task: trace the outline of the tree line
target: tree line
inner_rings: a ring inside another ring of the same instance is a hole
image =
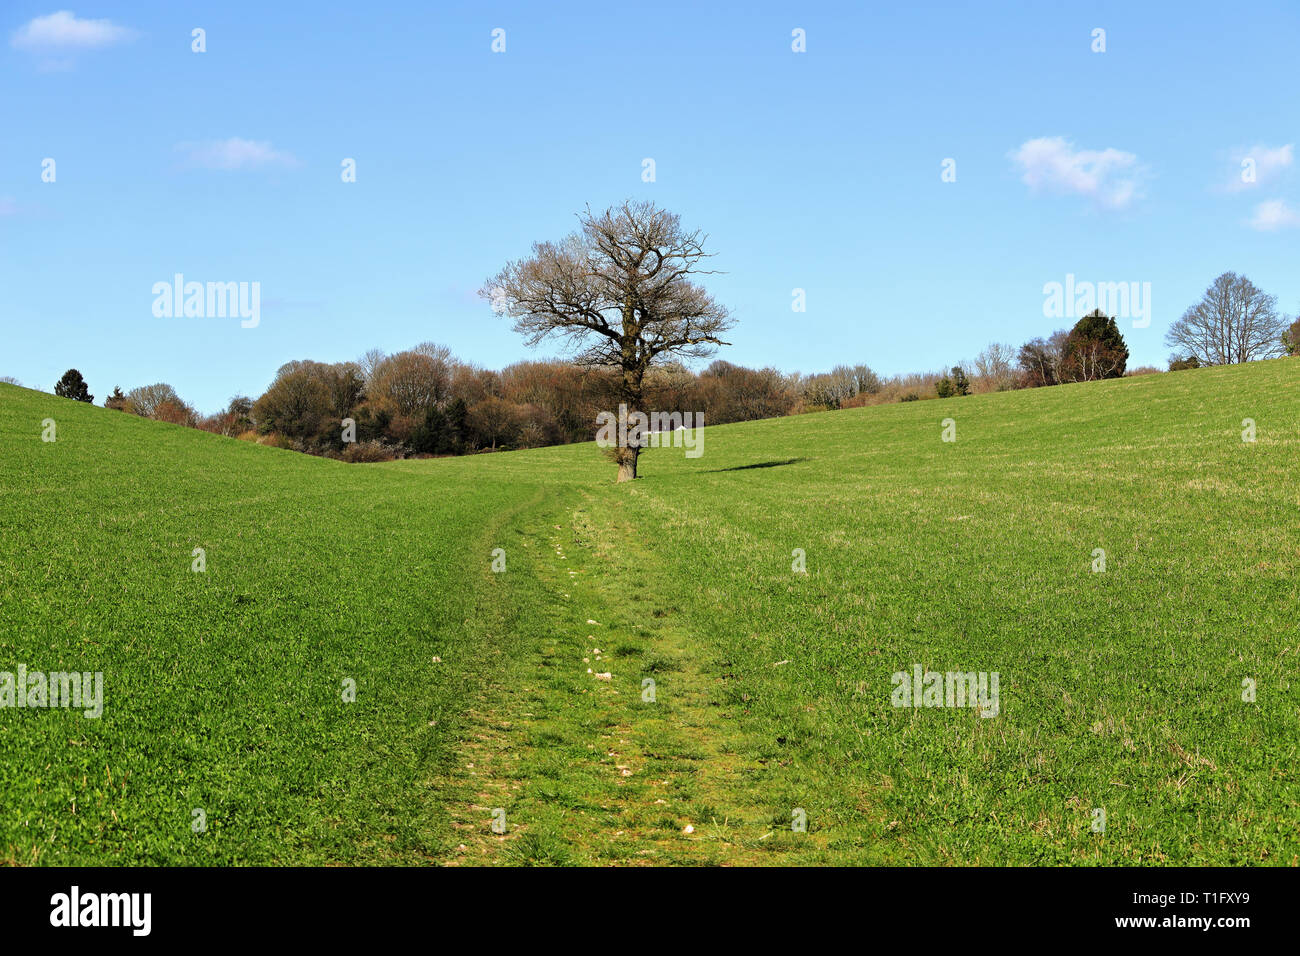
[[[525,448],[593,440],[597,414],[615,407],[629,393],[626,372],[618,364],[555,359],[516,362],[498,371],[462,361],[443,345],[424,343],[392,355],[374,349],[349,362],[292,361],[282,366],[265,392],[258,397],[236,396],[217,414],[202,415],[166,383],[114,390],[104,400],[105,407],[232,437],[354,462]],[[1069,328],[1013,346],[996,342],[948,371],[881,377],[865,364],[844,364],[816,374],[785,373],[771,367],[751,368],[717,359],[697,373],[677,359],[648,365],[636,384],[639,408],[702,413],[708,423],[718,424],[853,407],[1037,387],[1158,372],[1157,368],[1128,369],[1128,349],[1116,320],[1098,308]],[[1300,319],[1290,321],[1277,312],[1276,299],[1231,271],[1220,276],[1168,331],[1169,370],[1238,363],[1300,352]],[[79,371],[70,368],[55,387],[55,394],[87,402],[95,400]],[[723,317],[708,300],[688,303],[689,307],[722,323]],[[545,282],[553,284],[564,263],[551,262]],[[517,271],[515,295],[528,294]],[[597,222],[612,233],[609,221]]]

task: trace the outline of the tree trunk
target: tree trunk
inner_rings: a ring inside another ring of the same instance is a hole
[[[621,395],[629,417],[641,408],[643,400],[643,387],[644,367],[637,360],[635,336],[639,330],[635,323],[635,313],[629,301],[624,317],[623,368]],[[629,435],[625,446],[620,449],[617,483],[635,480],[637,476],[637,466],[642,436],[633,441]]]
[[[637,476],[637,461],[640,449],[630,445],[622,450],[619,461],[617,483],[634,480]]]

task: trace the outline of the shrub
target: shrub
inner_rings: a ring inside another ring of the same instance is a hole
[[[271,433],[257,437],[257,442],[262,445],[269,447],[273,447],[287,450],[292,448],[292,442],[290,438],[280,433]]]
[[[395,460],[398,456],[398,447],[387,445],[380,441],[372,440],[348,444],[342,454],[342,460],[351,463],[370,463]]]

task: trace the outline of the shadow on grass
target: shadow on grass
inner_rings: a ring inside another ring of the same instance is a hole
[[[789,459],[769,461],[720,469],[715,469],[706,473],[717,473],[785,466],[808,460],[805,458],[801,457]]]

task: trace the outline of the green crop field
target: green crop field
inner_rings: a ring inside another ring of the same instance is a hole
[[[594,445],[373,465],[349,465],[231,440],[0,384],[0,672],[102,672],[102,714],[0,700],[0,861],[21,864],[646,864],[695,863],[1297,865],[1300,843],[1300,361],[1279,361],[708,427],[701,457],[652,448],[635,483],[620,486]],[[893,674],[915,669],[998,675],[996,708],[896,706]]]

